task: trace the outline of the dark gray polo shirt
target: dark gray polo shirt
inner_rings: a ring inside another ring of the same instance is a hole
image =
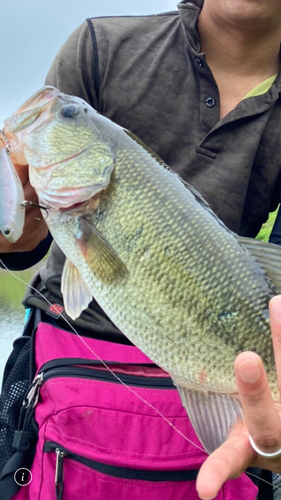
[[[271,210],[277,206],[280,188],[281,145],[280,122],[280,107],[281,75],[277,77],[270,90],[262,95],[242,100],[237,107],[221,120],[218,88],[202,52],[197,27],[201,1],[195,0],[191,2],[180,2],[178,11],[154,16],[102,18],[88,20],[75,31],[59,52],[49,72],[46,82],[66,93],[78,95],[89,102],[104,115],[133,132],[157,153],[166,163],[199,191],[226,225],[239,234],[255,236]]]
[[[173,169],[198,190],[228,227],[242,235],[255,236],[271,210],[275,209],[279,200],[281,161],[280,121],[281,115],[280,103],[281,79],[279,74],[270,89],[265,94],[243,100],[221,120],[218,88],[201,48],[197,26],[202,0],[191,1],[178,4],[178,11],[147,16],[110,17],[87,19],[69,38],[58,53],[47,76],[46,83],[59,88],[62,92],[82,97],[103,114],[136,134],[149,146]],[[52,302],[62,302],[59,288],[61,270],[64,258],[59,249],[54,245],[47,264],[36,277],[33,284]],[[117,331],[104,316],[94,301],[91,306],[76,323],[96,331]],[[29,291],[24,304],[46,308],[46,303]]]

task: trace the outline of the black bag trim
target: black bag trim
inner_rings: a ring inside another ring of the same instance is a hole
[[[65,458],[76,461],[88,467],[106,475],[119,478],[136,480],[160,482],[165,481],[192,481],[196,480],[199,470],[186,470],[164,471],[153,471],[145,469],[139,469],[124,467],[110,465],[90,459],[84,457],[80,455],[71,452],[57,443],[47,441],[44,445],[44,452],[54,452],[58,449],[65,454]]]
[[[1,489],[1,500],[10,500],[19,490],[20,486],[16,482],[14,478],[14,474],[18,469],[23,468],[30,469],[32,465],[34,459],[36,448],[29,448],[28,452],[22,452],[18,451],[14,453],[3,469],[0,477]]]

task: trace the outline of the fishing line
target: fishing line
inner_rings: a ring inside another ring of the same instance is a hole
[[[86,342],[83,337],[79,334],[70,322],[64,317],[62,313],[59,313],[59,317],[63,319],[89,351],[95,356],[112,375],[122,385],[141,401],[148,406],[154,411],[170,425],[173,429],[176,432],[189,443],[196,447],[207,455],[206,450],[199,446],[182,433],[171,421],[156,408],[146,400],[142,397],[123,381],[118,376],[96,353]],[[38,294],[51,306],[53,305],[41,292],[28,283],[23,280],[17,276],[9,269],[7,267],[1,259],[0,260],[1,264],[14,278],[22,283],[26,286],[33,290]],[[254,474],[247,471],[243,471],[249,476],[251,476],[271,486],[276,490],[281,492],[281,488]]]
[[[96,353],[86,342],[83,337],[79,334],[70,322],[64,317],[62,313],[59,313],[59,317],[61,317],[78,337],[85,346],[103,365],[118,381],[120,383],[140,400],[148,406],[167,422],[178,434],[191,444],[196,447],[201,451],[202,451],[206,454],[208,453],[201,447],[192,441],[186,436],[171,422],[156,408],[136,392],[129,386],[123,381],[118,376]],[[41,292],[28,283],[23,280],[17,276],[10,270],[7,267],[0,258],[0,262],[3,267],[16,279],[33,290],[38,294],[51,306],[53,305]]]
[[[2,129],[0,129],[0,139],[4,146],[4,149],[5,147],[7,153],[10,154],[11,150],[10,144],[8,139],[6,135]]]
[[[269,485],[273,487],[273,489],[275,489],[277,491],[281,492],[281,488],[266,480],[250,472],[246,471],[245,472],[246,474],[255,478],[259,480],[260,481],[264,482],[264,483]]]

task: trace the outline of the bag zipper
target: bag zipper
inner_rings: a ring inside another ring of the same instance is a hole
[[[132,386],[147,388],[155,387],[165,389],[176,390],[176,389],[170,377],[159,377],[135,375],[131,374],[117,373],[117,379],[111,372],[97,369],[98,366],[103,366],[102,362],[94,360],[87,360],[79,358],[62,358],[47,362],[43,365],[30,386],[24,399],[19,421],[19,425],[14,437],[14,448],[20,450],[22,446],[26,444],[26,433],[30,426],[34,416],[35,407],[39,398],[40,389],[44,382],[52,378],[61,377],[77,377],[82,378],[95,379],[106,382],[121,383]],[[157,365],[132,363],[132,366],[155,366]],[[112,364],[115,366],[122,363],[111,362],[107,362],[108,365]]]
[[[63,473],[63,460],[66,455],[67,457],[67,454],[58,447],[55,448],[56,455],[56,459],[55,480],[56,500],[61,500],[62,498],[64,482]]]
[[[150,388],[156,386],[162,389],[176,389],[170,377],[158,377],[119,373],[116,374],[118,378],[116,378],[112,372],[103,370],[95,369],[96,366],[104,366],[100,361],[85,360],[78,358],[73,358],[66,360],[64,358],[45,363],[42,367],[40,371],[34,379],[30,387],[24,402],[25,408],[34,408],[38,401],[40,389],[44,382],[51,378],[62,377],[73,377],[97,379],[106,382],[120,383],[120,381],[127,385],[131,385],[139,387]],[[152,366],[144,364],[130,364],[133,366]],[[109,364],[119,365],[115,363],[106,363]]]
[[[44,445],[44,452],[48,453],[52,452],[56,452],[56,458],[55,477],[54,477],[56,493],[56,500],[62,500],[64,481],[64,465],[65,459],[73,460],[101,473],[114,477],[127,479],[158,482],[167,481],[191,481],[196,480],[198,474],[198,470],[186,470],[164,471],[157,471],[116,466],[107,464],[83,457],[66,449],[59,444],[51,441],[46,441]]]
[[[39,395],[39,390],[44,380],[44,373],[40,372],[34,379],[24,400],[23,403],[26,409],[30,407],[33,408],[35,407],[38,401]]]

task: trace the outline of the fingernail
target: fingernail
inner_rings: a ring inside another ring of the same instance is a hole
[[[198,490],[197,492],[198,496],[199,499],[202,500],[213,500],[215,497],[216,499],[217,493],[215,494],[211,497],[201,496],[198,492]],[[197,487],[196,489],[197,490]]]
[[[239,373],[240,377],[244,382],[249,383],[254,383],[259,379],[261,374],[260,365],[258,360],[250,359],[241,363],[239,366]]]
[[[271,316],[276,322],[281,323],[281,295],[273,297],[270,301],[270,312]]]

